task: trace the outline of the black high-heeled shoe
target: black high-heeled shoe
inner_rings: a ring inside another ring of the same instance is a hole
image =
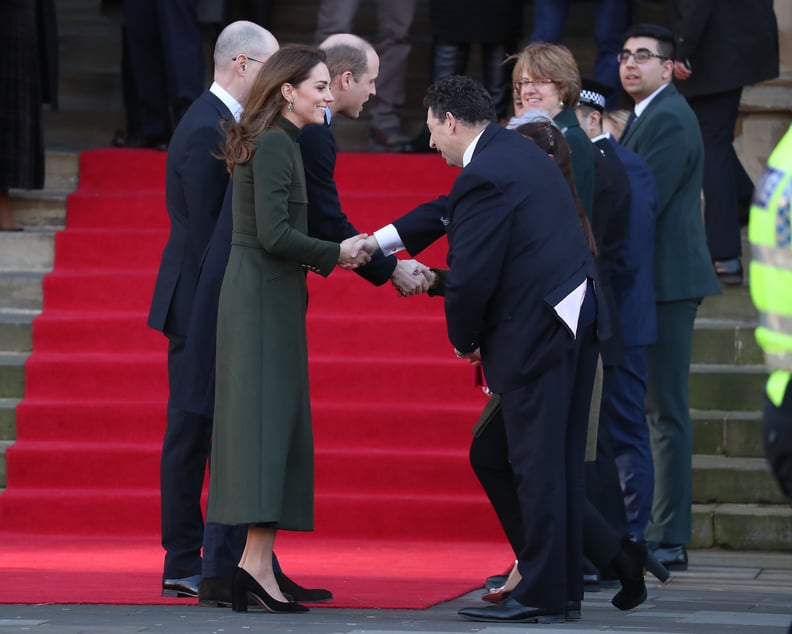
[[[670,573],[656,557],[647,549],[645,545],[636,543],[624,537],[621,542],[622,548],[616,557],[611,563],[612,568],[617,574],[622,587],[616,594],[611,601],[614,606],[621,610],[629,610],[643,603],[647,596],[644,578],[644,569],[648,570],[660,581],[664,583],[669,579]]]
[[[241,568],[237,568],[232,582],[232,611],[237,612],[247,612],[249,599],[270,612],[275,613],[297,613],[308,612],[309,608],[301,604],[289,601],[281,602],[271,597],[264,589],[248,572]]]
[[[618,576],[622,588],[612,598],[611,603],[620,610],[629,610],[643,603],[647,597],[644,575],[644,564],[647,558],[648,552],[645,546],[639,544],[623,538],[621,550],[610,564]]]

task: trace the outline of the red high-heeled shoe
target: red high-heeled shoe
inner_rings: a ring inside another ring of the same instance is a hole
[[[498,603],[508,598],[512,593],[504,589],[504,586],[499,588],[493,588],[489,590],[486,594],[482,595],[482,600],[493,603]]]

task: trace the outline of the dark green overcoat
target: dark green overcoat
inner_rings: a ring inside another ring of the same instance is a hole
[[[307,197],[302,160],[296,140],[300,130],[281,117],[256,140],[252,160],[235,168],[233,182],[233,231],[230,255],[222,286],[218,312],[216,390],[208,521],[231,524],[274,522],[281,529],[306,530],[313,529],[313,441],[310,412],[305,314],[306,310],[306,269],[313,270],[326,277],[333,269],[339,256],[339,244],[307,236]]]

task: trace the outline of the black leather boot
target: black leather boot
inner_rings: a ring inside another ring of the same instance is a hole
[[[464,74],[467,66],[469,47],[468,43],[458,43],[439,41],[433,42],[432,79],[434,81],[450,76]]]
[[[484,86],[490,94],[494,103],[498,120],[503,121],[509,117],[509,109],[512,99],[512,88],[511,73],[513,66],[513,62],[507,62],[508,52],[506,44],[482,44],[481,51],[482,78]]]

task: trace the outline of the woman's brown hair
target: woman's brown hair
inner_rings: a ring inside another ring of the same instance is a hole
[[[222,157],[226,162],[229,172],[233,173],[234,166],[248,161],[252,156],[255,139],[269,128],[286,103],[281,91],[282,85],[288,83],[295,87],[306,80],[315,66],[325,62],[325,53],[320,48],[304,45],[288,45],[279,49],[263,64],[254,83],[239,122],[231,121],[225,126],[226,140]]]
[[[574,57],[570,50],[565,45],[536,42],[528,45],[520,52],[507,59],[515,61],[513,72],[513,82],[518,82],[524,73],[535,79],[546,78],[552,80],[558,87],[560,97],[563,103],[562,109],[574,106],[578,103],[581,87],[580,72]]]

